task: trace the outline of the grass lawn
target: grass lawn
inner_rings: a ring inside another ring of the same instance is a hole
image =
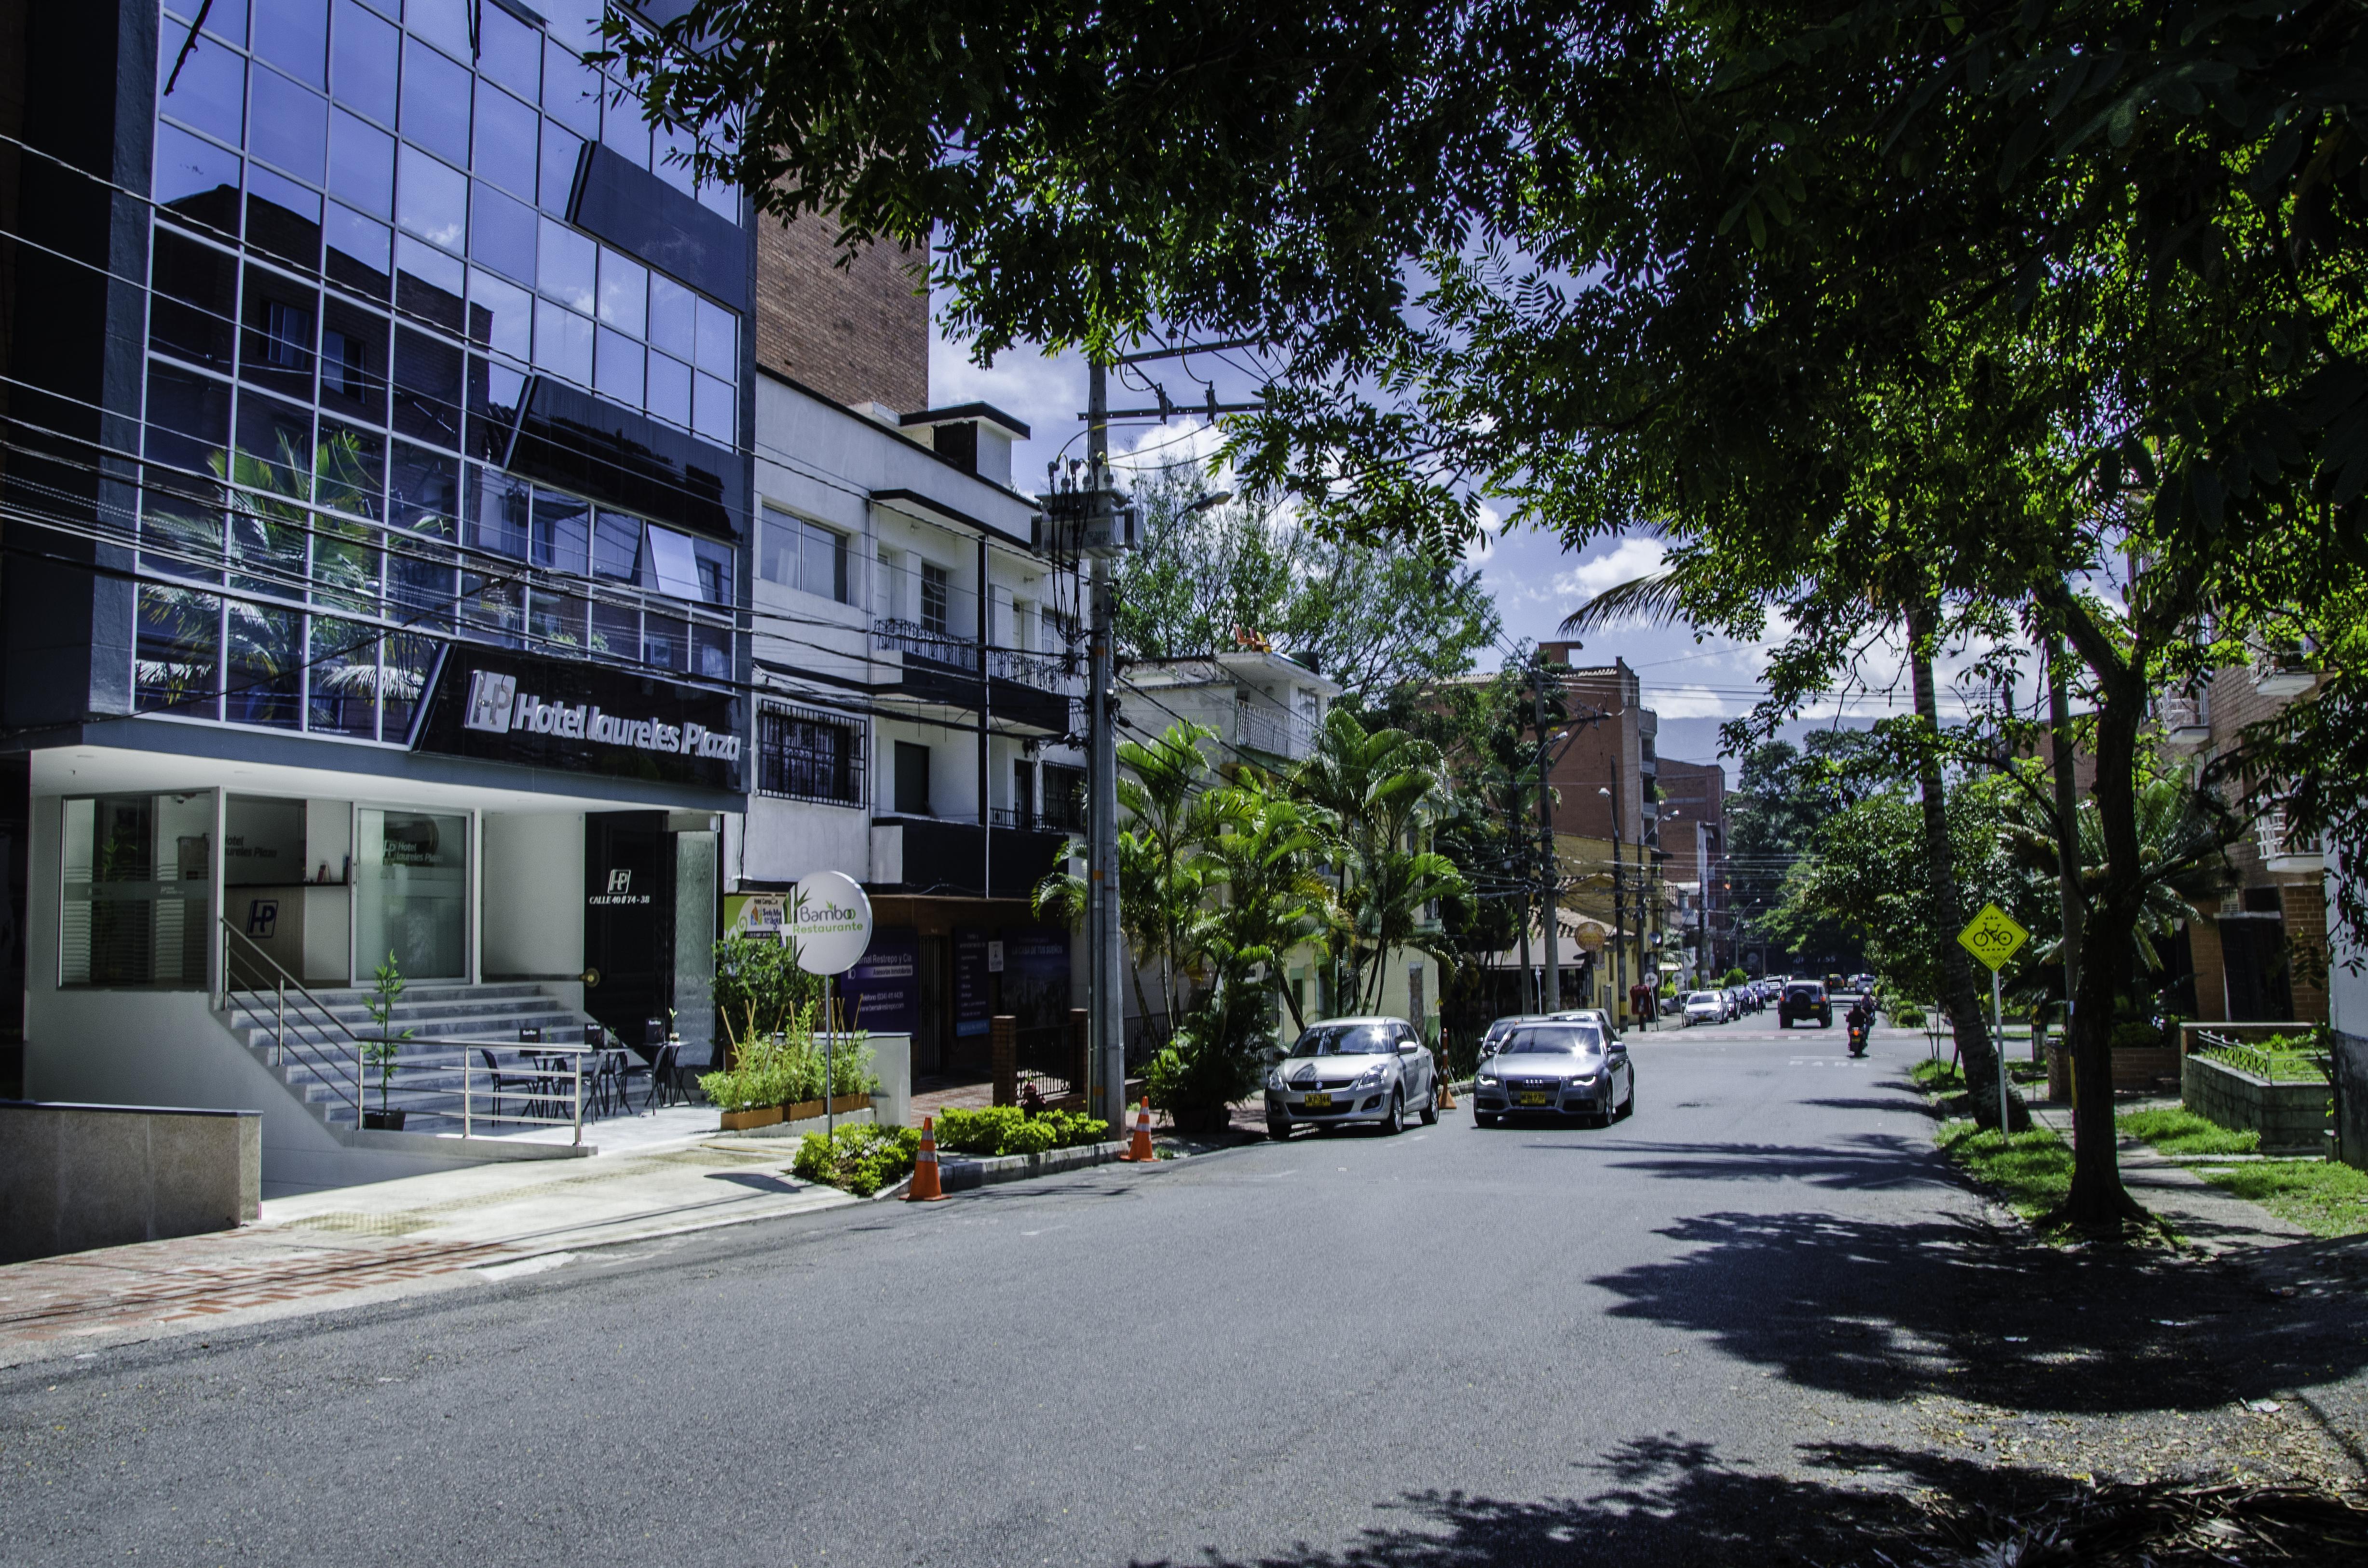
[[[2256,1153],[2259,1146],[2259,1132],[2229,1131],[2183,1108],[2163,1108],[2123,1114],[2115,1119],[2121,1131],[2144,1141],[2165,1153],[2214,1155]]]
[[[1937,1095],[1963,1092],[1966,1086],[1962,1070],[1944,1058],[1921,1060],[1912,1064],[1909,1071],[1910,1076],[1927,1094]],[[2009,1062],[2009,1083],[2018,1086],[2045,1083],[2046,1074],[2044,1065],[2010,1058]]]
[[[2052,1131],[2038,1127],[2006,1138],[1997,1131],[1978,1130],[1972,1121],[1960,1119],[1941,1123],[1936,1136],[1941,1149],[1977,1179],[2002,1189],[2010,1207],[2027,1219],[2036,1219],[2062,1203],[2068,1193],[2073,1171],[2073,1151]]]
[[[2204,1179],[2318,1235],[2340,1236],[2368,1233],[2368,1173],[2331,1161],[2268,1161],[2203,1174]]]

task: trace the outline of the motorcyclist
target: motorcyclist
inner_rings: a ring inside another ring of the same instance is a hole
[[[1846,1016],[1846,1025],[1854,1045],[1861,1045],[1870,1039],[1873,1014],[1866,997],[1862,994],[1852,1004]]]

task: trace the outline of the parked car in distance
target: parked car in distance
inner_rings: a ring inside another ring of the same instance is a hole
[[[1622,1042],[1589,1020],[1554,1018],[1523,1021],[1507,1034],[1501,1049],[1483,1065],[1474,1082],[1474,1112],[1477,1127],[1495,1127],[1509,1116],[1528,1115],[1588,1119],[1604,1124],[1634,1109],[1634,1068]]]
[[[1780,1028],[1790,1028],[1794,1022],[1815,1019],[1821,1028],[1830,1028],[1832,1023],[1832,1004],[1825,983],[1812,980],[1793,980],[1786,984],[1778,1008]]]
[[[1334,1126],[1350,1122],[1372,1123],[1393,1134],[1403,1128],[1407,1112],[1416,1112],[1427,1126],[1438,1120],[1435,1060],[1413,1023],[1386,1016],[1320,1020],[1307,1027],[1281,1062],[1269,1071],[1264,1087],[1269,1134],[1280,1142],[1299,1125]]]
[[[1543,1021],[1562,1022],[1593,1022],[1602,1028],[1610,1039],[1617,1040],[1622,1034],[1609,1011],[1600,1007],[1578,1007],[1563,1009],[1544,1016]]]
[[[1690,1026],[1699,1023],[1717,1024],[1725,1021],[1727,1017],[1726,1004],[1718,993],[1708,991],[1697,991],[1687,995],[1684,1004],[1685,1021]]]

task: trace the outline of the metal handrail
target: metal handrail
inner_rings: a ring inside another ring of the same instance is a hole
[[[334,1053],[322,1051],[299,1036],[293,1042],[304,1065],[334,1091],[354,1113],[359,1127],[363,1092],[361,1047],[366,1043],[297,979],[234,924],[228,915],[217,915],[225,937],[245,945],[253,960],[259,960],[272,979],[275,1003],[273,1028],[273,1066],[282,1065],[290,1041],[287,1034],[288,993],[292,989],[300,1000],[300,1026],[309,1021],[301,1017],[301,1004],[309,1004],[319,1014],[319,1020],[356,1044],[350,1093],[332,1069],[342,1072],[342,1063]],[[224,1012],[235,1012],[234,997],[240,994],[233,983],[232,968],[238,949],[225,942],[222,1007]],[[245,994],[259,996],[259,988]]]
[[[2269,1081],[2310,1082],[2309,1078],[2280,1078],[2275,1067],[2278,1057],[2305,1063],[2330,1084],[2334,1077],[2330,1056],[2314,1052],[2270,1052],[2238,1041],[2227,1036],[2199,1030],[2196,1037],[2201,1043],[2192,1053]]]
[[[439,1037],[438,1043],[461,1046],[462,1116],[462,1140],[473,1136],[473,1123],[480,1114],[473,1109],[472,1075],[486,1069],[471,1058],[479,1050],[501,1049],[535,1056],[565,1056],[569,1058],[569,1089],[565,1095],[538,1089],[517,1092],[516,1098],[529,1104],[558,1099],[568,1106],[567,1116],[507,1115],[497,1109],[481,1114],[486,1121],[573,1128],[572,1143],[581,1145],[583,1114],[584,1056],[610,1048],[509,1040],[477,1040],[465,1037]]]

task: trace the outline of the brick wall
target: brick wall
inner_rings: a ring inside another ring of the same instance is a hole
[[[758,363],[842,403],[879,402],[903,414],[928,406],[928,309],[918,256],[875,247],[860,252],[848,267],[839,269],[835,224],[826,217],[808,214],[787,225],[765,215],[758,218],[756,351]]]
[[[2292,971],[2290,980],[2294,1018],[2309,1022],[2325,1022],[2329,1015],[2327,983],[2327,915],[2324,884],[2317,880],[2283,882],[2279,889]]]

